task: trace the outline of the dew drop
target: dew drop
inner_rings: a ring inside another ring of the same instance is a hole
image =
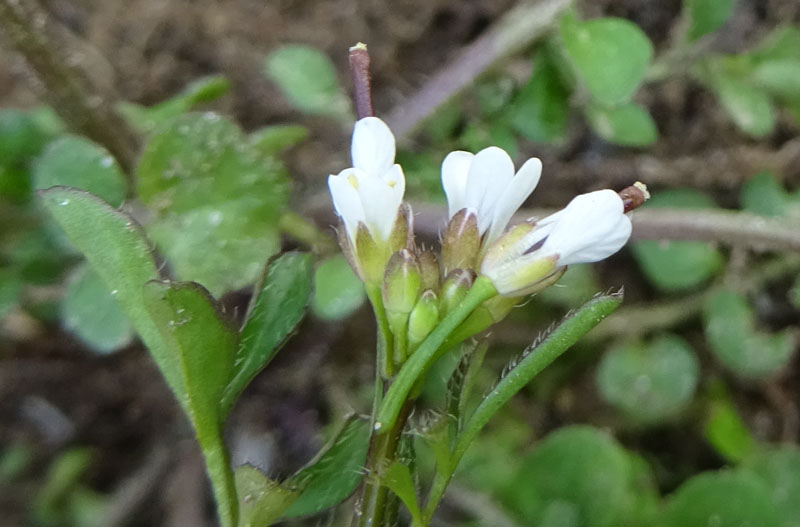
[[[110,156],[105,156],[100,159],[100,165],[105,168],[110,168],[113,164],[113,158]]]
[[[63,199],[59,204],[59,205],[64,206],[68,205],[70,202],[70,200],[68,199]]]

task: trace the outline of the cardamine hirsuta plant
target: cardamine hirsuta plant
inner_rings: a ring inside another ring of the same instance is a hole
[[[338,230],[341,249],[364,285],[377,323],[376,370],[373,406],[369,417],[350,416],[319,455],[293,476],[278,481],[249,466],[232,467],[223,435],[225,422],[244,388],[269,362],[300,321],[311,292],[312,256],[291,251],[269,261],[242,324],[237,328],[206,288],[196,282],[178,282],[164,274],[141,227],[131,215],[80,189],[60,186],[40,192],[43,204],[107,286],[143,340],[192,425],[206,463],[222,527],[262,527],[283,519],[314,514],[338,506],[354,494],[353,526],[387,527],[398,524],[402,502],[414,527],[428,526],[463,455],[492,416],[537,374],[619,306],[623,293],[600,294],[573,312],[509,363],[492,389],[478,397],[476,383],[488,348],[484,334],[530,296],[556,283],[569,265],[599,261],[619,251],[631,236],[629,213],[649,197],[644,185],[638,183],[621,191],[601,190],[577,196],[562,210],[546,217],[515,222],[512,217],[537,187],[542,171],[540,159],[530,158],[517,171],[508,153],[494,146],[475,153],[453,151],[442,161],[441,178],[448,205],[439,251],[416,244],[412,208],[405,200],[405,175],[395,158],[395,138],[388,126],[372,113],[366,48],[358,45],[351,50],[358,118],[352,136],[352,166],[328,177],[328,187],[341,224]],[[443,408],[416,408],[422,384],[435,362],[450,353],[459,361],[451,378],[433,382],[446,383],[446,398]],[[435,472],[429,484],[421,486],[414,451],[416,437],[427,442],[435,456]],[[168,151],[142,156],[154,166],[170,166]],[[235,153],[235,146],[216,144],[221,156]],[[214,115],[201,121],[204,127],[220,126]],[[246,168],[261,159],[255,154],[240,163]]]

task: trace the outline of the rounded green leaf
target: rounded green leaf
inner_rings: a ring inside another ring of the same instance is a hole
[[[586,116],[593,131],[602,138],[610,142],[624,146],[635,146],[639,147],[653,144],[658,138],[658,133],[655,123],[647,110],[639,105],[631,103],[613,107],[607,107],[591,105],[586,108]]]
[[[720,103],[737,127],[746,134],[758,138],[762,137],[773,131],[775,124],[775,113],[768,95],[764,90],[732,77],[725,75],[721,75],[713,81],[713,86]]]
[[[633,498],[629,485],[630,463],[627,454],[612,438],[598,430],[587,426],[571,426],[552,433],[528,456],[522,460],[516,472],[509,480],[505,494],[508,506],[522,518],[525,525],[536,523],[543,517],[547,517],[553,526],[563,524],[554,521],[571,519],[578,520],[573,524],[588,527],[610,527],[620,525]]]
[[[741,190],[741,203],[744,210],[763,216],[772,217],[778,217],[783,215],[789,210],[791,199],[789,195],[771,172],[759,172],[746,181]]]
[[[363,285],[343,256],[339,255],[327,259],[318,266],[314,275],[314,293],[311,304],[312,312],[320,318],[327,320],[338,320],[346,318],[364,303],[366,296]]]
[[[720,28],[731,15],[737,0],[685,0],[684,3],[689,20],[689,27],[687,36],[689,40],[694,40],[704,35],[712,32]]]
[[[645,424],[658,423],[675,416],[689,403],[695,391],[699,375],[699,364],[692,350],[686,341],[676,335],[663,335],[648,345],[630,344],[612,349],[602,359],[597,374],[597,383],[602,397],[610,404],[635,421]]]
[[[628,101],[640,85],[653,52],[652,43],[637,25],[627,20],[618,18],[600,18],[587,21],[579,21],[572,15],[565,15],[562,19],[560,30],[564,48],[571,59],[590,94],[601,104],[613,105]]]
[[[87,266],[80,266],[70,278],[61,306],[62,321],[66,328],[74,333],[93,350],[100,353],[109,353],[129,344],[133,338],[133,330],[127,318],[118,305],[115,296],[102,281],[99,275]]]
[[[647,278],[660,289],[668,291],[686,290],[697,286],[706,281],[720,269],[723,263],[723,257],[719,250],[705,242],[679,241],[654,241],[640,241],[631,245],[631,250]],[[645,207],[698,208],[707,208],[714,207],[713,201],[707,196],[692,189],[671,189],[656,193],[647,203]]]
[[[800,59],[784,59],[760,63],[752,72],[751,79],[754,84],[762,88],[774,96],[784,100],[800,100]]]
[[[35,189],[45,189],[60,185],[82,189],[90,192],[113,206],[119,206],[125,198],[126,187],[125,178],[121,169],[117,162],[106,149],[80,136],[65,135],[49,144],[35,163],[33,169],[33,180]]]
[[[796,527],[800,521],[800,450],[796,445],[788,444],[777,446],[765,447],[757,451],[742,463],[741,469],[753,474],[762,480],[770,490],[773,503],[782,521],[782,527]]]
[[[2,157],[0,157],[0,165],[9,166],[23,162],[37,154],[50,138],[48,131],[41,126],[34,113],[15,109],[0,109],[0,145],[2,145]]]
[[[682,485],[670,498],[657,525],[663,527],[711,526],[716,527],[780,527],[781,523],[770,495],[770,489],[758,478],[750,474],[726,471],[711,473],[704,473],[694,477]]]
[[[347,120],[351,119],[350,101],[339,84],[335,68],[329,57],[313,47],[296,44],[280,46],[270,53],[265,62],[265,73],[279,87],[286,98],[299,110],[306,113],[329,116]]]
[[[723,364],[741,377],[749,379],[762,379],[770,376],[786,366],[795,352],[796,334],[790,330],[771,334],[758,331],[755,327],[755,314],[744,296],[733,291],[722,290],[709,297],[704,308],[705,333],[706,338],[715,357]]]

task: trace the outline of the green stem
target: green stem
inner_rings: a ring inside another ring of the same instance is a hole
[[[381,287],[373,284],[365,284],[365,288],[368,298],[371,302],[378,327],[378,334],[377,351],[380,374],[386,379],[390,379],[394,374],[393,353],[393,337],[390,329],[386,312],[383,305]]]
[[[480,276],[475,282],[467,295],[457,307],[450,312],[425,340],[404,365],[401,369],[396,379],[389,388],[381,406],[374,426],[377,433],[381,434],[388,430],[393,429],[395,422],[415,383],[433,362],[446,339],[480,304],[496,295],[497,291],[489,279]]]
[[[202,452],[205,459],[207,473],[210,479],[215,500],[217,504],[218,514],[222,527],[235,527],[238,522],[238,503],[233,474],[227,449],[224,444],[220,433],[212,435],[198,435],[198,441],[201,445]]]

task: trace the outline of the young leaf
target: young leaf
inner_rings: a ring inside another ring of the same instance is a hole
[[[78,188],[88,191],[114,206],[119,206],[125,198],[126,184],[122,170],[111,154],[102,147],[82,137],[70,135],[65,135],[49,144],[33,165],[33,180],[35,189],[44,189],[60,185]]]
[[[597,105],[588,105],[585,110],[588,121],[593,131],[602,138],[618,145],[639,147],[651,145],[658,139],[658,133],[655,123],[647,110],[636,103],[628,103],[619,106],[611,107],[605,107]]]
[[[130,343],[134,336],[132,327],[109,290],[95,271],[84,265],[75,270],[68,282],[61,306],[62,319],[66,328],[73,332],[93,350],[99,353],[110,353]]]
[[[323,53],[309,46],[294,44],[280,47],[271,52],[265,61],[265,73],[280,89],[286,98],[299,110],[306,113],[338,118],[344,121],[353,120],[349,99],[345,94],[338,81],[336,71],[330,59]]]
[[[409,467],[401,463],[393,462],[385,471],[381,476],[381,481],[393,492],[401,499],[411,515],[414,525],[423,525],[422,515],[417,497],[415,488]]]
[[[755,315],[746,298],[736,292],[723,290],[716,293],[707,300],[704,311],[705,334],[713,353],[718,360],[741,377],[748,379],[763,379],[772,375],[787,365],[795,352],[796,336],[791,330],[773,334],[759,332],[755,327]]]
[[[283,486],[267,478],[257,469],[248,465],[236,467],[235,474],[235,480],[240,512],[239,527],[265,527],[273,524],[298,496],[298,493]]]
[[[670,498],[657,523],[658,527],[682,527],[691,526],[740,527],[746,525],[765,527],[777,527],[781,525],[777,512],[770,495],[770,489],[756,476],[742,472],[721,471],[703,473],[692,478],[682,485]]]
[[[736,4],[736,0],[684,0],[684,4],[689,20],[688,39],[692,41],[706,34],[713,32],[720,28],[731,15]]]
[[[246,323],[241,332],[240,344],[235,357],[233,371],[221,401],[222,415],[226,415],[244,389],[258,372],[268,364],[300,321],[308,304],[311,293],[311,258],[310,254],[294,253],[286,253],[268,264],[262,284],[257,288]]]
[[[314,273],[314,293],[311,305],[312,311],[319,318],[332,321],[344,319],[350,315],[364,303],[366,296],[362,282],[355,274],[345,258],[341,254],[329,258],[320,263]]]
[[[510,365],[498,383],[483,400],[463,427],[463,431],[456,440],[453,456],[457,462],[481,430],[496,412],[503,406],[524,386],[547,366],[556,359],[618,307],[623,299],[621,293],[598,296],[588,302],[564,319],[562,323],[539,342],[535,342],[524,351],[521,358]]]
[[[713,448],[724,458],[732,463],[738,463],[750,455],[756,449],[756,441],[738,413],[733,403],[726,394],[716,395],[709,405],[709,414],[704,429],[704,435]]]
[[[351,416],[331,441],[312,462],[291,478],[285,485],[298,487],[303,490],[301,495],[284,514],[285,519],[318,513],[339,503],[350,496],[360,482],[369,444],[370,432],[368,421],[357,416]]]
[[[562,18],[560,32],[565,51],[572,61],[590,94],[601,104],[614,105],[628,101],[642,82],[644,74],[653,52],[653,48],[651,42],[638,26],[627,20],[618,18],[602,18],[586,21],[579,21],[570,13]]]
[[[510,123],[515,130],[532,141],[551,142],[563,139],[566,134],[567,120],[569,116],[569,90],[561,81],[558,70],[548,52],[541,49],[534,58],[534,69],[529,80],[516,96],[511,104],[510,113]]]
[[[676,335],[663,335],[650,344],[630,344],[612,349],[603,358],[597,371],[597,382],[600,393],[606,401],[635,421],[642,424],[658,423],[675,416],[687,405],[695,391],[699,375],[699,364],[691,348],[686,341]]]
[[[647,278],[657,287],[665,291],[673,291],[690,289],[706,281],[720,269],[724,261],[721,252],[706,242],[676,241],[642,241],[631,244],[631,250]],[[655,194],[646,206],[650,207],[699,208],[707,208],[715,206],[709,197],[692,189],[672,189]]]

